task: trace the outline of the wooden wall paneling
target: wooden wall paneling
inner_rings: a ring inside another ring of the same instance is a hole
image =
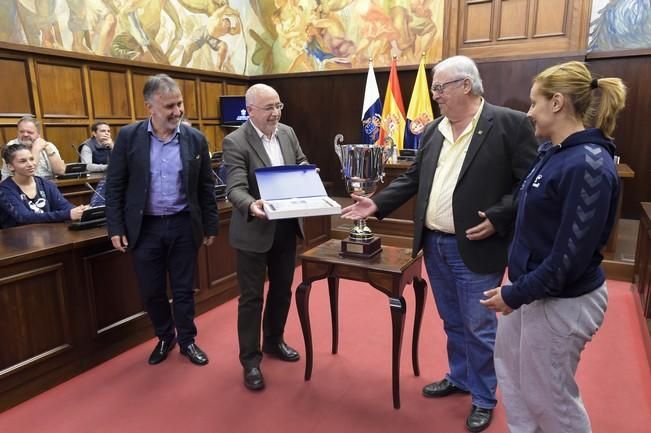
[[[210,147],[210,152],[221,151],[222,149],[222,143],[224,136],[228,134],[232,130],[228,130],[218,125],[208,124],[203,123],[201,130],[205,135]]]
[[[17,129],[14,123],[10,125],[0,125],[0,146],[1,146],[14,139],[17,135]]]
[[[6,79],[0,80],[0,113],[0,117],[7,117],[18,116],[35,112],[32,103],[32,96],[30,91],[29,72],[29,67],[26,60],[18,59],[14,59],[0,58],[0,69]]]
[[[132,116],[129,101],[129,94],[127,72],[123,71],[108,70],[90,67],[89,70],[89,77],[91,93],[92,109],[94,119],[128,119]]]
[[[519,39],[527,39],[528,29],[530,0],[510,0],[508,1],[501,1],[498,8],[497,19],[498,23],[497,28],[499,29],[496,40],[500,41]]]
[[[492,26],[493,24],[493,0],[467,0],[464,17],[463,34],[462,44],[482,42],[488,42],[492,40],[493,36]]]
[[[87,125],[57,124],[47,124],[43,126],[43,134],[46,139],[56,145],[63,159],[66,163],[77,162],[79,158],[78,154],[73,150],[72,146],[77,148],[79,144],[86,140],[90,135],[90,129]]]
[[[243,95],[245,94],[247,89],[248,89],[248,85],[246,84],[227,83],[229,82],[225,83],[225,94],[228,95]]]
[[[457,46],[448,46],[448,54],[463,54],[476,59],[526,57],[532,57],[539,54],[557,54],[561,57],[564,53],[583,54],[586,46],[591,2],[586,0],[503,0],[458,0],[450,2],[447,17],[449,40],[456,41]],[[488,28],[492,25],[497,31]]]
[[[651,77],[651,55],[644,56],[613,58],[588,58],[589,66],[594,75],[601,77],[620,77],[628,87],[626,107],[617,119],[617,127],[614,134],[618,154],[623,162],[627,163],[635,172],[635,177],[624,181],[624,190],[622,210],[622,218],[639,219],[639,202],[651,202],[651,124],[648,120],[651,116],[651,88],[648,84],[648,77]]]
[[[86,100],[86,95],[81,66],[75,65],[48,63],[37,61],[35,66],[37,79],[38,93],[42,111],[41,116],[44,118],[61,117],[74,118],[88,118],[89,116]]]
[[[563,36],[567,34],[567,26],[571,16],[570,11],[570,3],[575,3],[570,0],[535,0],[535,11],[532,37],[536,38],[554,36]]]
[[[221,82],[217,82],[201,80],[200,84],[201,106],[201,116],[203,120],[209,119],[212,120],[216,120],[220,118],[219,105],[219,98],[224,92],[224,84]]]
[[[192,120],[199,118],[199,114],[197,98],[197,89],[195,80],[181,79],[175,78],[176,81],[181,91],[183,98],[185,112],[184,115],[187,118]]]
[[[132,80],[132,93],[134,106],[135,116],[136,119],[144,119],[149,117],[149,113],[144,103],[143,90],[145,83],[150,75],[145,75],[138,73],[131,74]]]
[[[3,342],[3,349],[0,353],[0,377],[14,373],[18,370],[56,355],[69,348],[71,344],[70,317],[67,310],[62,263],[48,263],[11,275],[6,275],[0,278],[0,296],[3,300],[0,305],[4,307],[0,313],[4,323],[0,330],[0,336]]]

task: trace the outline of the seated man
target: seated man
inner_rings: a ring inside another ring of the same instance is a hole
[[[85,163],[89,172],[102,172],[106,171],[110,157],[110,153],[113,148],[113,141],[111,137],[111,132],[110,127],[106,122],[98,121],[91,126],[91,137],[79,146],[80,158],[80,162]]]
[[[51,177],[65,172],[65,163],[61,157],[58,150],[54,144],[43,139],[40,135],[40,123],[34,116],[29,115],[21,118],[17,124],[17,138],[7,143],[7,147],[21,142],[30,149],[34,158],[34,163],[36,167],[34,175],[44,177]],[[5,163],[2,168],[2,180],[13,175]]]

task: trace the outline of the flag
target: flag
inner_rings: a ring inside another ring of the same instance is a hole
[[[381,119],[382,105],[380,100],[380,96],[373,68],[371,60],[369,65],[364,96],[361,121],[362,123],[362,143],[369,144],[373,144],[379,141],[381,128]]]
[[[433,120],[433,112],[427,82],[425,67],[425,58],[423,54],[420,64],[409,105],[406,123],[404,147],[410,149],[418,149],[419,147],[421,134],[426,124]]]
[[[404,106],[402,98],[398,78],[396,57],[392,60],[388,86],[386,91],[382,114],[382,126],[383,132],[380,138],[384,144],[387,138],[391,138],[396,146],[396,150],[403,149],[403,144],[405,125],[405,121]]]

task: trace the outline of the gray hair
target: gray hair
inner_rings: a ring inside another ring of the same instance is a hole
[[[30,122],[34,124],[37,130],[40,134],[41,128],[41,126],[40,121],[33,116],[31,115],[25,115],[18,120],[17,124],[16,124],[18,129],[22,123],[26,122]]]
[[[468,78],[472,84],[471,90],[473,95],[480,96],[484,95],[484,91],[481,77],[474,61],[468,57],[464,56],[453,56],[442,61],[434,66],[432,73],[434,75],[438,71],[447,71],[457,78]]]
[[[171,77],[166,74],[157,74],[159,75],[150,76],[144,86],[143,91],[144,100],[150,103],[155,93],[159,93],[180,92],[178,85]]]
[[[254,104],[257,99],[259,93],[266,92],[270,92],[277,93],[274,88],[265,84],[259,83],[248,88],[245,94],[245,102],[247,107]]]

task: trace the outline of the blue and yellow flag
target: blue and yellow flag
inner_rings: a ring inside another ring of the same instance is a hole
[[[406,149],[418,149],[420,144],[420,138],[425,126],[433,120],[433,112],[427,82],[425,67],[425,57],[422,56],[409,105],[406,123],[404,145]]]
[[[395,144],[398,150],[403,149],[403,143],[405,127],[405,116],[404,105],[399,84],[397,69],[397,62],[395,56],[392,61],[388,84],[386,92],[382,114],[382,129],[381,144],[386,144],[386,139],[391,138]]]
[[[374,144],[378,142],[380,138],[382,115],[382,104],[380,100],[380,96],[371,60],[369,65],[364,96],[361,121],[362,123],[362,143],[369,144]]]

